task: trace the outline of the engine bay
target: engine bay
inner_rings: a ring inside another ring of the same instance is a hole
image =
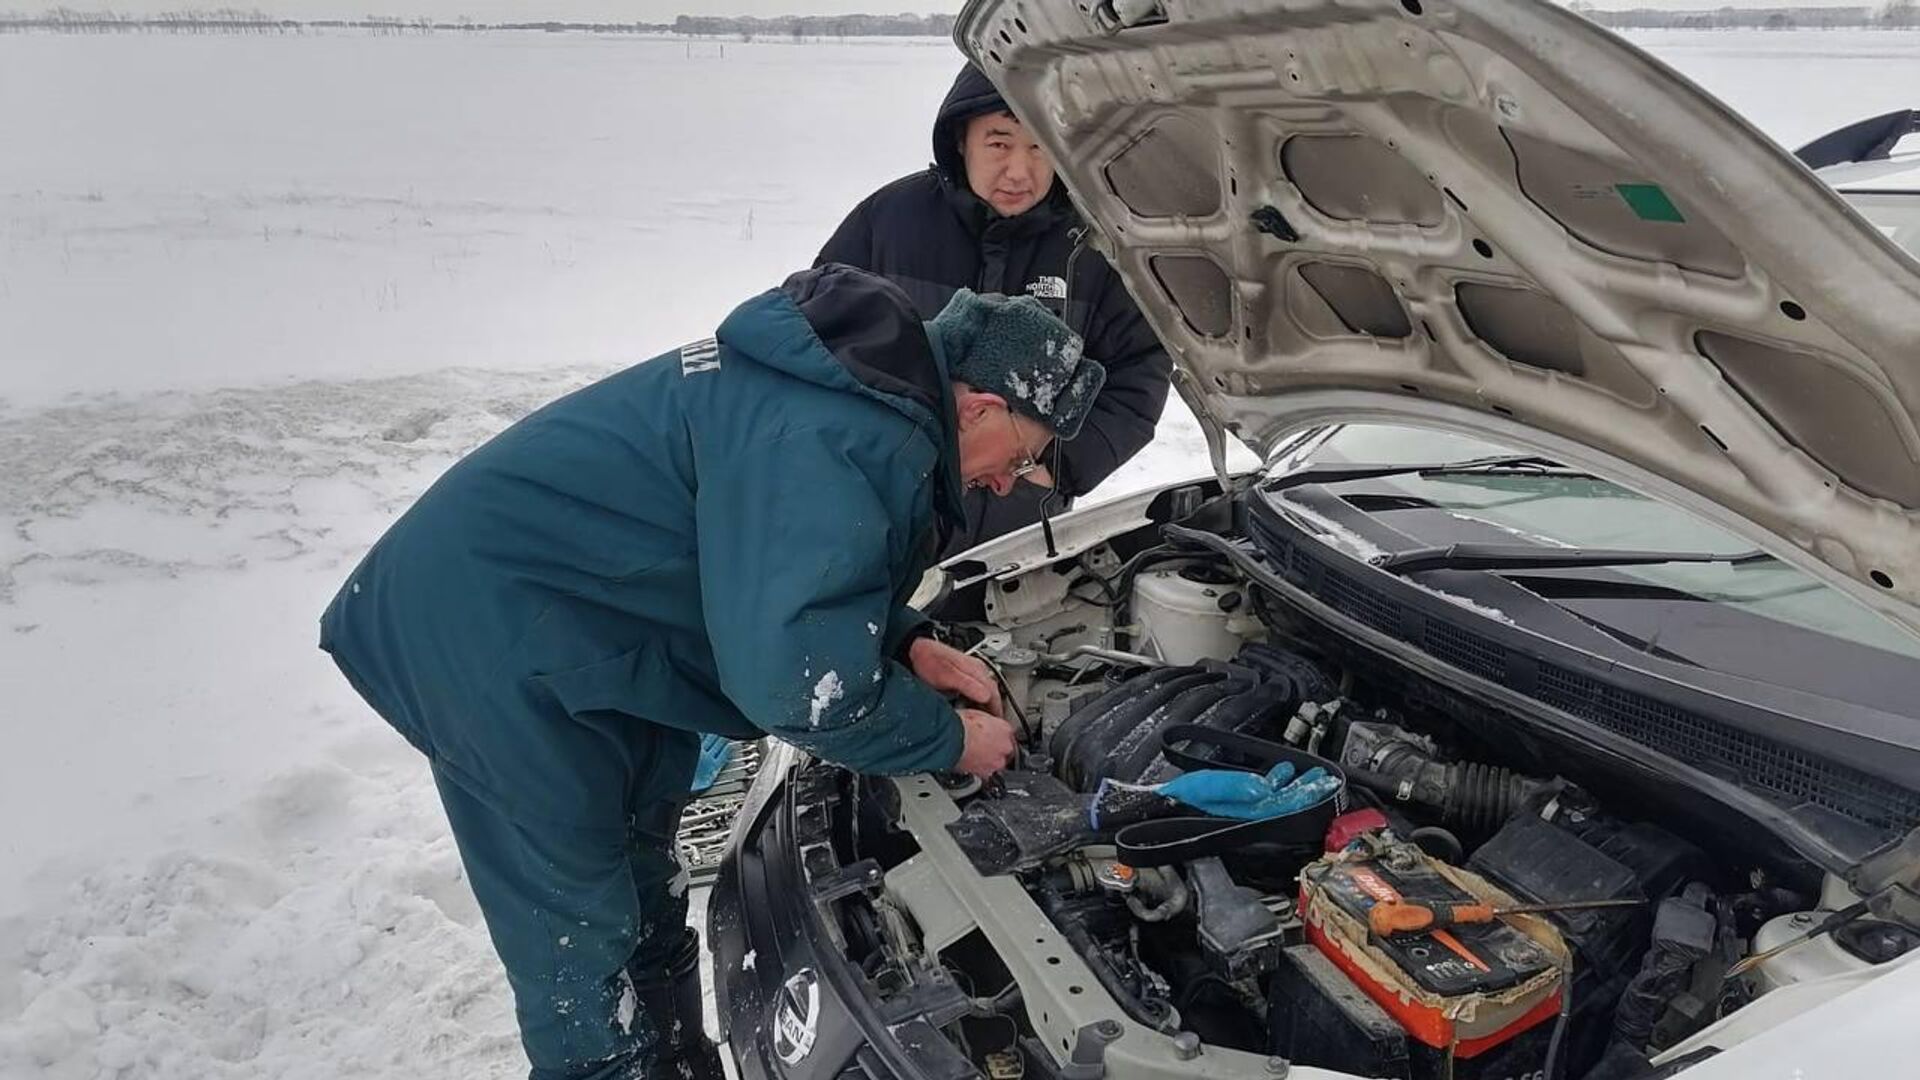
[[[1703,1034],[1738,1013],[1805,1007],[1783,991],[1891,963],[1920,944],[1911,928],[1873,918],[1843,885],[1756,829],[1729,828],[1648,776],[1596,769],[1520,722],[1436,689],[1418,676],[1340,645],[1219,554],[1147,528],[1037,570],[981,580],[938,601],[939,634],[993,666],[1022,746],[1016,766],[987,784],[957,774],[938,781],[960,813],[944,827],[980,876],[1015,881],[1131,1023],[1169,1038],[1177,1056],[1223,1048],[1352,1077],[1624,1080],[1667,1075],[1717,1049]],[[898,784],[848,778],[853,807],[841,860],[872,859],[889,884],[841,913],[848,951],[875,986],[905,994],[932,974],[962,988],[968,1005],[940,1029],[978,1076],[1089,1076],[1080,1046],[1055,1049],[1036,1037],[1033,1000],[983,934],[960,927],[912,889],[920,843],[902,825]],[[1333,777],[1337,791],[1298,811],[1260,820],[1230,820],[1162,800],[1142,811],[1135,796],[1199,768],[1261,774],[1285,762],[1286,775]],[[1383,928],[1383,915],[1425,911],[1433,926]],[[1509,907],[1578,904],[1574,909],[1506,913]]]

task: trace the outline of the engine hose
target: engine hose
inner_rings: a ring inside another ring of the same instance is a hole
[[[1164,922],[1185,912],[1190,905],[1191,893],[1182,875],[1176,871],[1161,867],[1143,867],[1136,870],[1136,889],[1125,898],[1129,911],[1142,922]],[[1150,907],[1146,900],[1154,900]]]
[[[1167,1035],[1176,1034],[1177,1023],[1170,1015],[1153,1016],[1142,1001],[1127,987],[1105,958],[1087,930],[1078,920],[1062,914],[1052,897],[1042,895],[1042,905],[1051,920],[1087,965],[1103,988],[1134,1022]]]
[[[1409,746],[1379,756],[1376,770],[1344,764],[1349,782],[1374,791],[1390,802],[1415,803],[1438,811],[1445,823],[1481,834],[1497,831],[1505,822],[1523,810],[1528,799],[1548,783],[1513,773],[1510,769],[1478,763],[1437,764]]]
[[[1318,663],[1299,653],[1270,643],[1250,643],[1242,648],[1233,662],[1256,669],[1261,675],[1263,682],[1287,684],[1295,700],[1289,705],[1304,701],[1323,702],[1338,696],[1344,696]],[[1264,591],[1255,589],[1257,595]],[[1262,622],[1269,621],[1263,615]]]
[[[1427,826],[1413,829],[1407,837],[1428,854],[1450,865],[1460,865],[1466,855],[1461,841],[1451,832],[1438,826]]]
[[[1476,832],[1488,833],[1496,831],[1507,821],[1518,814],[1538,782],[1516,774],[1507,768],[1477,763],[1460,763],[1448,767],[1451,774],[1447,801],[1443,809],[1443,819]]]

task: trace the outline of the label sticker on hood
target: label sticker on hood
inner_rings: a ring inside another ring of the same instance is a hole
[[[1623,183],[1615,185],[1615,190],[1641,220],[1655,222],[1684,223],[1685,219],[1671,199],[1659,185],[1645,183]]]

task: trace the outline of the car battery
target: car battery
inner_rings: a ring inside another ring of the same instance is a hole
[[[1558,1014],[1569,951],[1558,931],[1545,919],[1522,915],[1422,932],[1381,937],[1370,933],[1367,916],[1377,902],[1402,901],[1426,904],[1511,903],[1512,899],[1480,876],[1435,860],[1413,845],[1385,840],[1327,856],[1302,871],[1300,908],[1309,941],[1409,1035],[1409,1076],[1414,1080],[1445,1075],[1460,1080],[1530,1075],[1545,1067],[1551,1024]]]
[[[1311,944],[1285,948],[1271,982],[1269,998],[1270,1052],[1293,1063],[1382,1080],[1446,1080],[1450,1077],[1473,1077],[1482,1080],[1518,1080],[1540,1076],[1551,1037],[1551,1025],[1537,1025],[1469,1059],[1454,1059],[1447,1050],[1412,1041],[1406,1030],[1325,955]]]
[[[1410,1080],[1408,1036],[1403,1027],[1372,1000],[1322,952],[1310,944],[1285,948],[1270,984],[1268,1017],[1272,1052],[1296,1065],[1319,1067],[1382,1080]]]

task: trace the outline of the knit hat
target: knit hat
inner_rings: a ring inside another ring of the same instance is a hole
[[[1083,356],[1083,340],[1033,296],[980,295],[962,287],[927,327],[942,348],[951,378],[1005,398],[1017,411],[1047,425],[1062,441],[1076,436],[1107,376],[1101,364]]]

